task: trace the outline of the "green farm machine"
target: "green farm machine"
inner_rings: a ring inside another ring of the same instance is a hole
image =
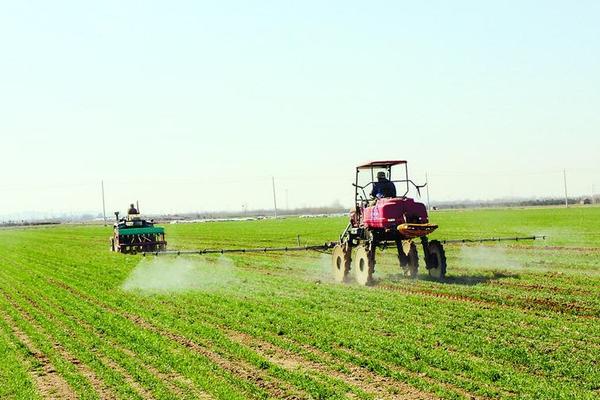
[[[117,222],[114,225],[113,234],[110,239],[111,243],[111,250],[116,252],[134,254],[141,252],[150,252],[165,251],[167,247],[165,236],[164,228],[155,226],[153,220],[144,220],[139,213],[128,213],[127,217],[119,219],[119,213],[115,212]]]

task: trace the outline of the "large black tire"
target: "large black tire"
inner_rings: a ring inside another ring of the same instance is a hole
[[[333,274],[335,281],[342,283],[348,281],[349,273],[351,265],[351,258],[350,249],[345,250],[347,247],[338,243],[333,249],[332,260],[332,268]]]
[[[437,240],[433,240],[428,243],[427,249],[426,260],[428,272],[430,277],[441,280],[445,277],[447,265],[446,260],[445,251],[442,244]]]
[[[404,269],[408,266],[409,262],[409,260],[408,256],[404,252],[403,246],[401,241],[397,241],[397,247],[399,263],[401,268]]]
[[[354,268],[355,272],[355,276],[357,283],[364,286],[371,285],[373,282],[373,278],[375,262],[374,251],[369,251],[367,247],[363,245],[358,246],[355,258],[355,263]]]
[[[407,255],[408,262],[405,268],[404,267],[405,274],[411,278],[417,278],[418,274],[419,260],[417,246],[413,241],[410,246],[410,250],[408,256]]]
[[[419,264],[417,248],[414,242],[406,240],[397,242],[398,257],[400,266],[405,276],[409,276],[412,278],[416,278],[418,273],[418,264]]]

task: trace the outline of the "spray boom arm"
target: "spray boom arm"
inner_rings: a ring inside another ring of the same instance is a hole
[[[142,253],[143,256],[150,255],[197,255],[214,254],[237,253],[255,253],[278,252],[309,251],[324,251],[329,250],[335,247],[338,242],[328,242],[319,245],[288,247],[243,248],[239,249],[204,249],[182,250],[168,250]],[[490,242],[513,241],[540,240],[545,240],[547,236],[529,236],[527,237],[515,237],[493,238],[464,239],[440,240],[443,244],[458,243],[473,243]]]

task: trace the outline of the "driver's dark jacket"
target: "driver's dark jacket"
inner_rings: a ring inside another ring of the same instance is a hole
[[[385,178],[373,183],[373,189],[371,193],[371,197],[396,197],[396,188],[394,183]]]

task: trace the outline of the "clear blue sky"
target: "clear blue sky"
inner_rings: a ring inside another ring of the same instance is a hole
[[[0,131],[2,135],[0,214],[29,210],[50,211],[100,211],[99,182],[104,178],[109,211],[125,208],[129,200],[139,199],[148,212],[236,209],[271,206],[270,177],[276,176],[280,204],[285,205],[286,189],[289,207],[351,202],[354,165],[362,161],[381,158],[407,158],[417,181],[429,171],[432,199],[486,199],[514,195],[541,196],[562,194],[562,168],[567,169],[571,194],[589,193],[593,184],[600,193],[600,1],[451,1],[404,2],[302,1],[143,2],[139,1],[4,1],[0,3]]]

